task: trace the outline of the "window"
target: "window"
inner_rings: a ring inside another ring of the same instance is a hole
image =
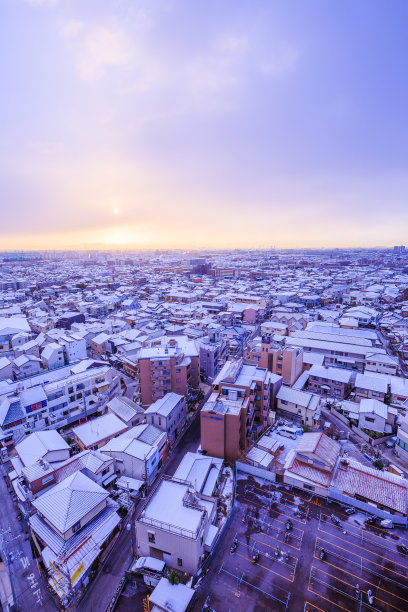
[[[283,405],[287,405],[288,403],[288,401],[284,400],[280,400]]]
[[[154,543],[155,543],[155,533],[149,531],[148,534],[148,541]]]
[[[80,530],[81,526],[81,525],[80,521],[75,524],[74,524],[72,528],[73,532],[74,533],[78,532]]]
[[[73,387],[69,387],[68,390],[68,394],[72,394],[73,392]]]
[[[311,490],[309,491],[314,491],[315,489],[315,487],[311,485],[305,484],[304,485],[304,489]]]
[[[372,423],[376,422],[375,421],[375,419],[371,417],[365,417],[365,421]]]
[[[180,558],[178,558],[178,566],[181,567],[182,567],[182,559]]]
[[[106,475],[108,472],[109,474],[110,468],[108,467],[106,468],[102,471],[102,476]]]

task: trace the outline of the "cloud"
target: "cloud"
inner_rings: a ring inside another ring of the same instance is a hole
[[[132,41],[121,28],[102,25],[88,26],[79,21],[72,21],[67,23],[63,29],[62,34],[72,42],[76,68],[80,76],[85,80],[92,81],[102,76],[107,69],[114,67],[130,68],[136,56],[136,47]]]
[[[72,19],[65,23],[61,30],[62,36],[66,38],[71,38],[76,36],[85,28],[85,24],[83,21]]]

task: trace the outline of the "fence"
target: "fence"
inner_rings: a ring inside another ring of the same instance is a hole
[[[256,467],[248,464],[236,461],[236,470],[239,471],[244,472],[249,474],[272,482],[276,482],[276,474],[272,472],[265,469]]]
[[[329,498],[340,503],[345,504],[349,507],[352,506],[371,515],[379,516],[383,519],[390,519],[395,524],[403,526],[407,526],[407,517],[404,517],[392,514],[384,510],[382,510],[372,505],[349,496],[344,495],[336,489],[330,487],[329,492]]]

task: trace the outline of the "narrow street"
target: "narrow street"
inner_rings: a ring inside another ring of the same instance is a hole
[[[57,609],[54,600],[47,589],[46,577],[41,574],[36,561],[32,555],[27,525],[22,525],[17,519],[17,512],[3,476],[7,473],[6,466],[2,464],[0,470],[0,496],[1,502],[0,525],[0,543],[1,553],[5,563],[9,565],[10,577],[15,598],[17,609],[26,612],[40,608],[48,612],[53,612]]]

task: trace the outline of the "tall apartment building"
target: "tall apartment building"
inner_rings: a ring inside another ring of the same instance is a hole
[[[210,330],[208,335],[199,341],[200,359],[200,373],[212,382],[216,375],[224,364],[226,359],[227,345],[225,339],[220,336],[220,332],[217,330]]]
[[[274,405],[276,395],[282,383],[282,378],[257,365],[243,364],[243,360],[227,361],[213,384],[214,392],[201,411],[201,447],[213,456],[234,460],[245,450],[251,440],[257,439],[267,427],[270,410]]]
[[[171,338],[166,345],[142,348],[138,354],[136,374],[139,380],[139,396],[142,407],[148,406],[171,391],[185,397],[187,402],[199,391],[199,356],[196,348],[191,348],[190,355],[186,354],[184,347],[179,346],[177,340]],[[195,344],[190,341],[189,346]]]
[[[281,347],[274,345],[270,338],[266,335],[262,340],[260,366],[266,368],[273,373],[282,376],[283,383],[292,386],[302,372],[303,366],[303,350],[298,347]]]

